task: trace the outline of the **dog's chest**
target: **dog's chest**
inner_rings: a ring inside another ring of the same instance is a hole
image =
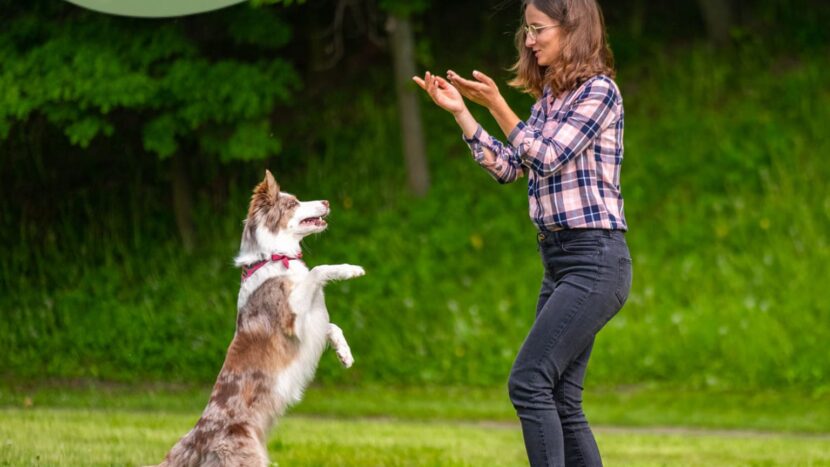
[[[300,282],[306,279],[305,274],[297,274],[292,277],[293,283],[289,299],[289,303],[295,314],[295,331],[301,343],[301,349],[307,351],[316,349],[325,345],[329,321],[329,316],[326,306],[322,287],[299,287]]]
[[[242,280],[238,296],[237,309],[241,309],[247,304],[249,299],[264,283],[273,278],[277,277],[286,278],[293,288],[308,274],[308,269],[303,263],[296,261],[291,261],[288,270],[280,263],[274,262],[266,264],[249,277]]]
[[[325,304],[321,288],[311,292],[314,296],[303,296],[304,291],[302,287],[294,287],[288,299],[295,313],[295,330],[300,346],[296,359],[278,376],[275,388],[276,396],[290,404],[294,404],[300,400],[304,389],[308,382],[312,379],[321,356],[326,347],[329,325],[329,317]]]

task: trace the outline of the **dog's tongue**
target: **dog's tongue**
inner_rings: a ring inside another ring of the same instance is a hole
[[[311,223],[316,225],[320,225],[324,223],[325,221],[321,218],[323,217],[314,217],[312,218],[308,218],[303,220],[302,223]]]

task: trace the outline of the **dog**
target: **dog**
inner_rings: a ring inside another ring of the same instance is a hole
[[[266,170],[265,179],[254,188],[248,211],[239,252],[233,263],[242,269],[242,279],[237,305],[236,330],[206,408],[195,426],[173,446],[160,466],[269,466],[266,443],[269,430],[288,407],[300,401],[304,390],[313,377],[320,358],[327,344],[331,344],[343,366],[347,368],[354,364],[351,351],[341,329],[330,321],[323,295],[323,287],[328,281],[349,279],[365,275],[363,268],[352,265],[320,265],[309,270],[301,259],[301,241],[305,236],[326,230],[330,204],[326,201],[301,202],[293,195],[281,191],[271,172]]]

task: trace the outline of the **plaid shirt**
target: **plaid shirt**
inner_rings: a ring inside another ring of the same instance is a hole
[[[623,156],[623,110],[622,99],[616,84],[607,76],[599,75],[589,79],[573,90],[554,98],[549,87],[545,88],[542,97],[532,106],[530,118],[526,122],[519,122],[508,137],[510,145],[506,146],[479,127],[471,139],[463,138],[469,145],[476,161],[501,183],[511,183],[523,174],[528,174],[528,190],[531,218],[539,231],[555,231],[565,229],[598,228],[626,231],[627,227],[623,212],[623,200],[620,189],[620,173]],[[497,158],[491,163],[486,162],[483,147],[491,150]]]

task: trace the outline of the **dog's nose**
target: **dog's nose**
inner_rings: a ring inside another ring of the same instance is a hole
[[[326,208],[329,208],[329,202],[327,200],[323,200],[322,203]]]

